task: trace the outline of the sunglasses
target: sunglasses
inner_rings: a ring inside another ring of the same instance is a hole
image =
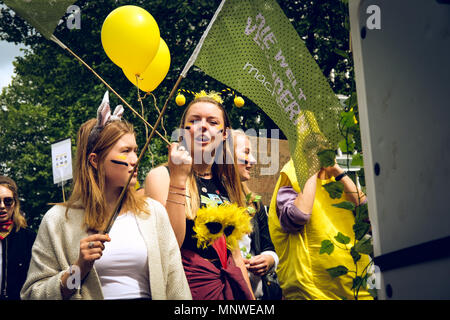
[[[6,197],[4,198],[0,198],[0,203],[3,203],[7,208],[11,207],[14,203],[14,198],[10,197]]]

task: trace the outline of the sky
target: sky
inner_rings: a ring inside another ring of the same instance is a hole
[[[20,48],[24,48],[23,44],[19,46],[5,41],[0,41],[0,90],[11,82],[11,78],[14,72],[14,67],[12,63],[16,56],[23,56],[23,52],[20,51]]]

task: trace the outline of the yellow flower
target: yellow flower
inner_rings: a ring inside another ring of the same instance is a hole
[[[208,206],[198,209],[193,230],[197,234],[194,236],[198,239],[197,246],[200,247],[205,248],[213,243],[225,233],[226,238],[227,248],[232,250],[238,246],[238,242],[245,234],[249,234],[252,230],[251,223],[251,217],[248,213],[246,208],[239,207],[237,204],[224,203],[219,206]]]

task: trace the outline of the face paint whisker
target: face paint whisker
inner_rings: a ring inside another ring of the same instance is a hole
[[[117,160],[112,160],[110,161],[116,164],[123,165],[127,167],[128,167],[128,163]]]

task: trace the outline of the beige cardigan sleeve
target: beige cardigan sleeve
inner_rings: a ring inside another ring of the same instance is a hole
[[[65,214],[65,207],[59,206],[53,206],[44,216],[41,222],[35,243],[32,249],[32,256],[26,280],[21,291],[21,299],[26,300],[58,300],[62,299],[60,288],[60,278],[77,258],[79,253],[79,240],[88,234],[81,227],[83,214],[83,210],[70,210],[67,220]],[[103,298],[99,281],[94,269],[88,275],[81,286],[81,290],[76,291],[69,299],[101,299]]]

